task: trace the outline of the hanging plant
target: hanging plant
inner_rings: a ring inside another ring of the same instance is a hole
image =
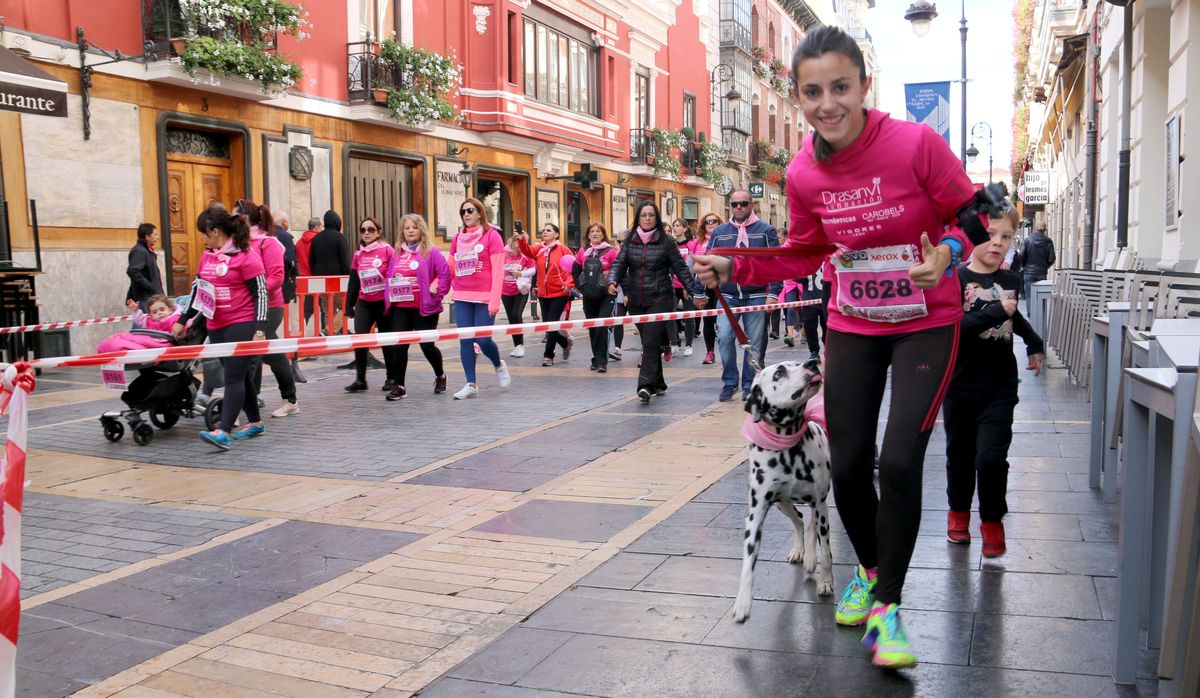
[[[383,42],[380,51],[380,57],[389,67],[392,79],[389,84],[372,85],[373,88],[382,88],[388,91],[387,105],[390,115],[394,120],[414,126],[420,126],[435,120],[452,121],[458,119],[450,98],[458,95],[462,80],[462,67],[455,59],[453,54],[446,56],[424,49],[407,46],[390,38]]]
[[[677,152],[686,145],[686,139],[680,132],[667,129],[656,129],[651,130],[650,135],[653,158],[651,165],[655,175],[669,178],[676,181],[681,181],[682,164],[677,156]]]
[[[309,36],[305,29],[309,27],[303,7],[278,0],[178,0],[187,32],[182,52],[178,59],[187,73],[195,78],[200,68],[213,74],[246,79],[261,83],[264,92],[282,91],[295,85],[301,76],[300,67],[278,54],[275,48],[276,37],[281,33],[303,41]]]
[[[727,153],[724,146],[711,141],[700,142],[697,156],[698,168],[698,175],[706,182],[711,185],[715,185],[723,179],[723,174],[719,168],[727,161]]]

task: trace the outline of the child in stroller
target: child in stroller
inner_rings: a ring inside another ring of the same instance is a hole
[[[121,332],[101,341],[97,347],[98,353],[149,348],[159,348],[168,346],[172,343],[161,336],[161,332],[168,334],[181,315],[181,309],[177,309],[171,299],[163,295],[153,295],[147,301],[147,312],[141,313],[135,300],[126,300],[126,307],[133,312],[133,326],[135,330],[140,329],[158,331],[154,333]]]
[[[201,383],[193,374],[197,360],[128,365],[138,374],[121,394],[121,399],[129,409],[104,413],[100,418],[105,437],[113,443],[124,437],[125,427],[121,420],[127,422],[137,445],[145,446],[152,441],[154,434],[151,424],[161,430],[171,429],[181,418],[203,416],[208,429],[214,429],[219,421],[221,399],[214,399],[202,406],[195,401]],[[203,343],[206,334],[201,315],[196,321],[189,324],[186,335],[177,342],[171,333],[152,329],[137,329],[114,336],[109,340],[128,335],[134,342],[153,341],[154,348],[177,344],[194,345]],[[154,322],[155,298],[148,303],[152,323]],[[159,322],[179,317],[179,312],[160,318]],[[122,348],[147,348],[146,343]],[[143,414],[148,414],[150,424],[145,421]]]

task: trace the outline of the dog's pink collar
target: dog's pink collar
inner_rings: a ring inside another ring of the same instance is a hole
[[[756,421],[748,414],[741,430],[741,435],[754,444],[765,450],[780,451],[786,451],[800,442],[807,430],[808,426],[806,421],[795,434],[789,435],[781,434],[768,426],[765,421]]]

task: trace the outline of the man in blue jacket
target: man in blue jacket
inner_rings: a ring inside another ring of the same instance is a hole
[[[739,190],[732,193],[730,202],[731,212],[729,221],[716,228],[709,240],[706,251],[719,247],[778,247],[778,234],[774,227],[760,220],[752,209],[752,200],[749,191]],[[729,318],[722,314],[717,320],[717,340],[723,366],[722,375],[724,384],[719,396],[720,401],[730,401],[739,386],[739,370],[737,358],[737,343]],[[782,289],[782,283],[775,283],[768,286],[745,286],[727,282],[720,285],[720,290],[732,308],[770,304],[775,303]],[[765,329],[766,311],[737,314],[739,321],[747,337],[751,339],[760,358],[765,362],[767,335]],[[743,352],[740,380],[743,400],[747,399],[754,376],[748,353]],[[704,287],[697,281],[695,298],[704,299]],[[704,301],[698,300],[697,305],[702,307]]]

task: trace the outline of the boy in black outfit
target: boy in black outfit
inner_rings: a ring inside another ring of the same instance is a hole
[[[1012,244],[1017,218],[1014,210],[1003,217],[989,220],[990,242],[977,246],[969,263],[957,269],[964,300],[964,317],[960,326],[960,344],[954,374],[942,408],[947,436],[947,491],[949,506],[947,537],[953,543],[970,543],[970,509],[977,479],[984,557],[994,558],[1006,552],[1002,518],[1007,512],[1008,449],[1011,443],[1014,409],[1018,401],[1018,371],[1011,338],[1015,331],[1025,341],[1028,357],[1027,369],[1039,376],[1044,358],[1044,344],[1016,307],[1023,282],[1020,276],[1001,267]]]

